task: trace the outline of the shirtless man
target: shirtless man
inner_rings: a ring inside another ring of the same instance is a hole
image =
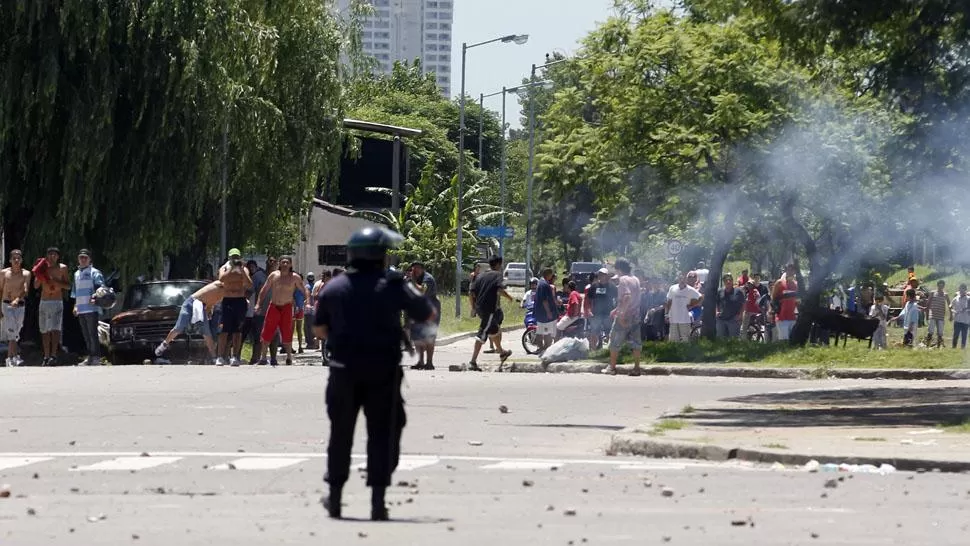
[[[30,282],[31,273],[22,268],[22,251],[14,249],[10,253],[10,259],[11,267],[0,270],[0,294],[2,301],[0,316],[4,336],[8,342],[8,351],[6,361],[6,366],[18,366],[24,363],[20,356],[18,348],[19,337],[23,326],[25,307],[25,302]]]
[[[299,290],[303,293],[304,299],[308,299],[309,295],[302,279],[292,271],[292,256],[282,256],[279,261],[279,269],[271,273],[268,277],[258,296],[255,310],[257,315],[264,306],[267,294],[271,292],[269,305],[265,306],[266,311],[261,338],[263,344],[260,364],[265,365],[268,347],[273,341],[275,331],[279,328],[282,341],[287,355],[286,364],[292,364],[293,312],[294,298],[294,293]]]
[[[241,252],[237,249],[231,249],[229,253],[230,260],[219,269],[219,280],[223,282],[225,293],[222,303],[222,328],[218,340],[218,356],[215,363],[217,367],[224,365],[227,355],[231,366],[239,366],[239,358],[242,346],[242,330],[248,309],[247,290],[253,286],[253,282],[241,259]],[[232,339],[232,347],[227,350],[230,335]]]
[[[155,355],[160,359],[178,335],[182,334],[190,324],[199,324],[211,358],[215,358],[215,344],[213,340],[209,324],[213,309],[224,298],[225,288],[221,281],[213,281],[189,296],[183,303],[176,324],[165,339],[155,350]]]
[[[49,247],[46,253],[46,276],[35,275],[33,283],[35,288],[41,289],[41,300],[39,306],[39,329],[42,336],[42,340],[44,359],[42,365],[47,366],[55,363],[60,348],[63,316],[63,301],[64,291],[70,289],[70,285],[67,266],[59,262],[60,252],[56,247]]]

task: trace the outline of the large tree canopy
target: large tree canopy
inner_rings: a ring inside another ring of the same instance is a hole
[[[102,1],[66,0],[59,2],[2,2],[0,11],[0,199],[7,237],[35,252],[54,241],[75,248],[89,245],[123,268],[161,255],[192,249],[203,256],[210,249],[221,192],[223,166],[228,166],[228,189],[232,211],[231,234],[234,240],[259,242],[262,234],[296,218],[320,177],[333,169],[339,156],[341,89],[338,68],[342,37],[330,2],[231,0]]]

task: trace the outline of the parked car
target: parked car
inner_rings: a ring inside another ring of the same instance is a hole
[[[604,265],[600,262],[572,262],[569,271],[570,280],[576,282],[577,286],[585,286],[588,280],[589,274],[595,272],[604,267]]]
[[[131,285],[127,288],[120,311],[110,318],[107,324],[101,323],[102,345],[106,345],[108,358],[115,364],[139,362],[154,357],[154,349],[168,334],[175,325],[182,304],[186,298],[206,285],[206,281],[194,280],[168,280],[143,282]],[[171,344],[170,352],[178,356],[189,357],[206,354],[203,339],[196,326],[191,326]]]
[[[510,286],[520,286],[524,288],[528,286],[529,280],[534,276],[531,270],[528,269],[525,263],[519,262],[511,262],[506,265],[504,272],[505,285]]]

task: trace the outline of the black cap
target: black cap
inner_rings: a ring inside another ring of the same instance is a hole
[[[79,251],[78,255],[80,256],[84,256],[91,257],[90,251],[88,249],[84,248],[83,248]]]

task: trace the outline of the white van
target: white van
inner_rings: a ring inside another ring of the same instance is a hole
[[[506,265],[504,272],[504,277],[506,286],[516,286],[527,287],[530,279],[533,277],[532,271],[527,268],[525,263],[519,262],[511,262]]]

